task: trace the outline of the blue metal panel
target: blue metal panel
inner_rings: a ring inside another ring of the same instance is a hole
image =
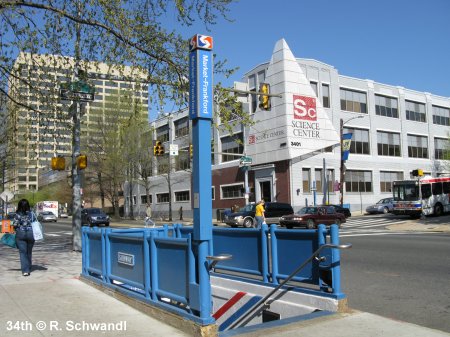
[[[89,242],[89,250],[88,254],[89,258],[88,267],[91,269],[95,269],[100,276],[102,273],[102,257],[103,253],[102,246],[102,237],[101,232],[92,231],[87,233],[87,235]]]
[[[122,279],[127,279],[133,282],[139,287],[144,288],[144,245],[143,234],[142,232],[138,234],[128,234],[120,235],[112,233],[108,235],[109,245],[110,245],[109,250],[111,265],[109,276],[112,280],[118,277]],[[133,260],[132,263],[122,258],[122,257],[128,257]]]
[[[152,276],[158,278],[158,289],[155,291],[163,291],[168,298],[170,293],[180,297],[187,298],[189,291],[188,287],[189,283],[188,276],[189,278],[189,264],[188,239],[168,239],[155,238],[154,240],[156,249],[157,259],[157,274]]]
[[[312,253],[318,249],[318,235],[316,230],[280,230],[282,229],[274,231],[277,247],[278,275],[273,275],[276,277],[285,277],[292,273],[300,264],[310,257]],[[318,284],[318,265],[313,262],[309,262],[294,278],[294,280]]]
[[[263,260],[262,262],[263,249],[267,248],[262,246],[260,229],[243,229],[221,228],[215,228],[213,234],[214,240],[214,255],[226,254],[230,254],[234,257],[232,259],[220,262],[220,268],[227,269],[229,266],[233,268],[229,270],[240,270],[258,275],[263,275]]]

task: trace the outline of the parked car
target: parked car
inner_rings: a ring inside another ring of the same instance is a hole
[[[334,207],[337,213],[339,213],[344,214],[344,215],[346,218],[351,217],[351,213],[349,209],[350,208],[342,207],[339,205],[334,204],[330,204],[328,205],[323,205],[324,207],[329,206],[330,206]]]
[[[242,209],[237,212],[232,213],[225,215],[224,222],[228,225],[232,227],[242,226],[246,228],[250,228],[256,226],[255,213],[256,204],[248,204]],[[265,216],[267,224],[278,224],[281,216],[294,213],[291,205],[287,203],[271,202],[266,202],[264,206],[265,210]]]
[[[369,214],[383,213],[386,214],[392,212],[393,208],[394,199],[395,198],[391,197],[390,198],[386,198],[379,200],[376,204],[368,206],[365,211]]]
[[[63,211],[59,212],[59,217],[62,218],[68,218],[68,216],[67,212]]]
[[[304,207],[294,214],[282,216],[280,220],[280,225],[290,229],[294,227],[305,227],[309,229],[314,229],[320,224],[329,225],[336,224],[340,228],[342,223],[346,223],[346,219],[344,215],[336,212],[335,208],[331,206],[313,206],[309,207]]]
[[[47,211],[42,211],[44,212],[40,212],[37,217],[39,222],[57,222],[57,218],[53,212]]]
[[[109,226],[110,222],[110,220],[109,216],[104,213],[100,208],[84,208],[81,212],[81,221],[82,225],[96,226],[101,225]]]

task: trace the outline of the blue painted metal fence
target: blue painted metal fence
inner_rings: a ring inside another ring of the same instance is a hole
[[[82,272],[83,276],[110,287],[120,290],[128,295],[181,315],[200,324],[210,324],[214,318],[200,317],[200,304],[198,300],[198,277],[196,255],[197,250],[192,241],[193,228],[176,225],[170,227],[133,229],[83,228],[82,233],[83,257]],[[279,229],[274,225],[264,226],[260,229],[213,228],[213,243],[208,249],[210,255],[232,254],[233,258],[219,263],[216,267],[215,275],[229,274],[242,279],[274,286],[285,278],[322,245],[326,243],[339,244],[338,227],[333,224],[329,230],[322,225],[316,230],[293,230]],[[307,265],[293,280],[314,285],[318,289],[302,289],[307,292],[314,292],[319,296],[331,297],[338,299],[345,297],[340,288],[340,257],[338,249],[324,250],[325,261],[314,261]],[[300,292],[302,287],[296,287]]]

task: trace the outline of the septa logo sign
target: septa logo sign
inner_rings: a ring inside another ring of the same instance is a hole
[[[294,115],[294,119],[310,120],[315,121],[317,120],[316,99],[317,98],[297,95],[293,95]]]
[[[190,41],[190,49],[191,51],[195,49],[200,48],[198,49],[212,50],[213,46],[213,40],[211,36],[209,36],[197,34],[198,35],[193,36]]]

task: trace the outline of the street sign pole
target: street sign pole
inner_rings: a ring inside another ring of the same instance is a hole
[[[209,270],[209,263],[206,258],[209,254],[209,250],[212,245],[212,211],[211,188],[212,184],[211,167],[211,129],[213,93],[213,72],[212,37],[201,35],[195,35],[190,41],[189,70],[189,115],[193,125],[192,137],[193,143],[193,199],[194,221],[193,244],[194,252],[197,256],[198,276],[198,284],[191,285],[192,294],[198,294],[198,308],[201,319],[209,323],[215,322],[211,315],[211,288]]]

